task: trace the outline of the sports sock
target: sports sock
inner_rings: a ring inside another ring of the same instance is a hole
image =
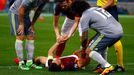
[[[33,59],[34,47],[34,40],[26,40],[26,47],[25,45],[27,52],[27,60],[32,60]]]
[[[19,61],[19,65],[20,67],[23,63],[24,65],[24,61]]]
[[[60,57],[63,51],[64,51],[65,45],[67,43],[62,43],[60,44],[59,44],[56,50],[56,57]]]
[[[22,46],[23,42],[22,40],[16,40],[15,45],[16,52],[17,56],[19,59],[19,61],[23,61],[23,44]]]
[[[100,53],[99,55],[99,53],[95,51],[91,51],[89,55],[90,58],[91,56],[91,58],[99,63],[104,67],[109,67],[110,65],[101,55]]]
[[[121,41],[119,41],[121,40],[117,41],[114,45],[116,52],[117,60],[117,64],[123,67],[124,67],[123,62],[123,49]]]

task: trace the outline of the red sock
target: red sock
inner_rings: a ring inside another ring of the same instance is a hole
[[[58,46],[56,50],[56,56],[54,57],[58,57],[57,58],[61,56],[62,52],[63,52],[65,47],[65,43],[63,43],[59,45]]]

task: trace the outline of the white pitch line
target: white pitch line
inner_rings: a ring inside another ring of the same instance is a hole
[[[0,66],[0,68],[17,68],[19,66]]]

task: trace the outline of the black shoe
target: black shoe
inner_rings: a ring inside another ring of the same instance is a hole
[[[120,72],[125,72],[125,69],[122,67],[118,65],[116,65],[113,71]]]

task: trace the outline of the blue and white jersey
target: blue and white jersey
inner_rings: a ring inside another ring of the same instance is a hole
[[[84,11],[81,17],[79,25],[79,32],[81,37],[82,33],[83,32],[89,30],[89,28],[90,28],[96,31],[97,32],[102,34],[106,36],[107,37],[115,38],[121,36],[122,36],[123,32],[123,30],[121,24],[114,19],[111,14],[104,10],[104,9],[96,7],[91,7],[93,8],[90,8]]]
[[[12,6],[10,7],[10,11],[15,14],[18,14],[18,9],[20,5],[24,6],[26,9],[26,10],[25,14],[29,14],[29,12],[33,9],[37,8],[41,5],[46,3],[48,0],[16,0]]]

